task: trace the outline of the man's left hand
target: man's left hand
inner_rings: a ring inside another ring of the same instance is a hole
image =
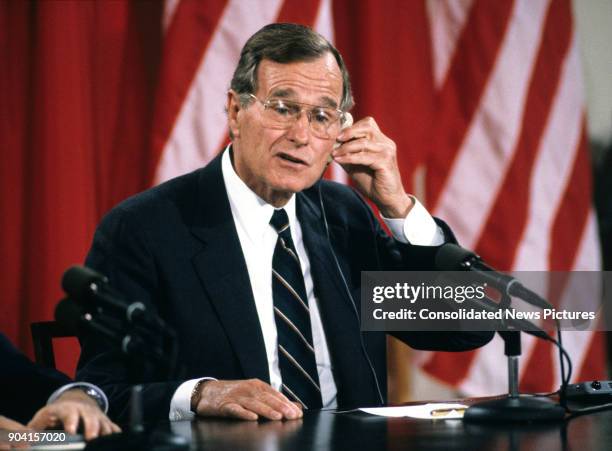
[[[344,129],[337,139],[341,145],[332,152],[333,159],[344,168],[355,183],[355,187],[378,207],[382,215],[388,218],[405,218],[413,205],[413,201],[404,190],[397,162],[396,144],[382,133],[373,118],[367,117]]]
[[[95,438],[100,435],[105,435],[121,431],[121,429],[108,418],[100,409],[97,403],[80,389],[73,389],[65,392],[55,401],[39,410],[27,425],[30,429],[40,430],[52,427],[57,427],[63,425],[65,431],[71,434],[76,434],[80,421],[83,425],[85,439],[88,440]]]

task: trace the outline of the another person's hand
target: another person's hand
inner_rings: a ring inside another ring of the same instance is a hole
[[[344,129],[336,139],[341,145],[332,152],[333,159],[344,168],[355,183],[355,187],[366,197],[376,204],[384,217],[391,218],[404,218],[413,206],[413,201],[406,193],[403,186],[397,160],[396,144],[382,133],[373,118],[367,117],[360,120],[351,126]]]
[[[85,440],[90,440],[101,435],[105,435],[121,431],[121,429],[106,416],[100,409],[97,403],[81,390],[77,389],[73,389],[65,392],[55,401],[39,410],[28,424],[28,428],[40,430],[48,428],[62,426],[67,433],[72,434],[76,434],[80,421],[83,425]]]
[[[0,415],[0,430],[12,431],[13,432],[24,431],[28,431],[26,426],[18,422],[4,416]],[[7,437],[5,434],[4,440],[0,439],[0,451],[23,448],[27,448],[30,446],[25,442],[9,442]]]
[[[229,417],[253,421],[261,417],[272,420],[291,419],[297,419],[303,416],[302,410],[300,405],[291,401],[268,384],[258,379],[251,379],[247,380],[225,381],[210,380],[201,385],[201,395],[195,410],[198,415],[206,416]]]
[[[28,430],[26,426],[18,422],[4,416],[0,415],[0,429],[8,430],[13,431],[24,431]]]

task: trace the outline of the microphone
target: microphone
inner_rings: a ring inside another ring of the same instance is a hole
[[[74,265],[64,272],[61,284],[65,292],[77,299],[86,298],[90,296],[92,290],[96,290],[101,285],[108,284],[108,279],[103,275],[89,268],[78,265]]]
[[[96,318],[88,313],[70,298],[63,298],[57,305],[55,309],[55,317],[56,321],[69,331],[74,331],[75,336],[79,330],[85,330],[89,332],[93,332],[109,340],[120,344],[122,352],[128,355],[135,352],[140,352],[148,347],[141,337],[135,334],[126,334],[122,331],[104,322],[102,318]]]
[[[505,328],[495,330],[499,332],[518,330],[548,341],[549,337],[547,333],[537,325],[528,320],[520,318],[507,318],[503,320],[495,320]],[[475,299],[465,300],[469,305],[473,305],[490,313],[494,313],[500,310],[499,304],[486,297],[482,299]]]
[[[437,252],[435,259],[435,265],[438,270],[445,271],[469,271],[477,276],[480,280],[497,289],[504,294],[520,298],[533,305],[543,309],[553,309],[551,304],[532,291],[523,286],[516,278],[499,272],[489,266],[475,253],[452,243],[446,243],[441,246]]]
[[[67,294],[88,311],[90,311],[100,308],[114,312],[131,323],[141,322],[148,326],[160,327],[159,323],[150,318],[144,304],[140,302],[128,302],[124,300],[117,294],[112,289],[109,285],[107,277],[89,268],[78,265],[74,265],[65,272],[62,278],[62,287]]]

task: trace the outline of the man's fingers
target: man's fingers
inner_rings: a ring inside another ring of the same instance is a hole
[[[257,414],[246,409],[236,403],[229,403],[221,407],[220,413],[224,416],[246,420],[256,421],[258,418]]]
[[[374,119],[370,117],[366,117],[353,124],[353,125],[342,130],[342,131],[338,136],[337,141],[344,142],[364,137],[372,137],[378,134],[380,134],[380,130]]]
[[[109,420],[104,413],[94,406],[77,401],[59,401],[39,410],[29,424],[32,429],[43,429],[61,424],[66,432],[73,435],[77,433],[79,421],[83,421],[84,435],[86,440],[90,440],[100,435],[109,434],[115,432],[121,432],[120,428]]]
[[[360,139],[348,142],[332,152],[332,157],[339,162],[344,157],[357,154],[366,154],[375,157],[381,161],[386,161],[393,156],[391,149],[384,143],[375,142],[364,139]]]
[[[301,417],[301,409],[298,408],[289,400],[281,393],[274,390],[275,394],[267,393],[265,394],[262,400],[275,410],[281,413],[285,418],[290,419],[295,419]]]
[[[44,408],[39,410],[30,421],[26,427],[36,430],[42,430],[52,425],[56,422],[54,420],[55,416],[50,412],[49,407]]]
[[[100,419],[97,414],[90,411],[91,410],[86,408],[80,411],[81,421],[83,421],[84,433],[85,439],[88,440],[98,437],[100,430]]]
[[[340,156],[351,153],[358,153],[367,150],[369,142],[367,138],[359,138],[344,143],[337,148],[333,150],[332,155],[333,157]]]
[[[375,155],[366,153],[353,153],[333,158],[338,164],[344,165],[365,166],[370,168],[374,170],[377,168],[373,167],[378,163],[378,159]]]
[[[277,410],[272,407],[267,403],[259,399],[255,398],[246,398],[241,401],[241,405],[248,410],[253,412],[260,416],[264,417],[271,420],[281,420],[283,417],[283,413]]]
[[[107,418],[104,414],[96,412],[95,413],[91,412],[83,411],[82,416],[84,428],[84,435],[87,441],[99,436],[108,435],[121,432],[121,428]]]
[[[256,379],[242,381],[212,381],[204,385],[201,398],[197,407],[198,414],[205,416],[230,416],[250,420],[256,420],[259,416],[273,420],[301,418],[302,414],[301,410],[282,394],[263,381]]]
[[[273,388],[269,385],[265,384],[263,391],[266,394],[282,403],[292,406],[292,401],[286,397],[283,393]]]
[[[103,419],[99,423],[99,433],[101,436],[104,435],[108,435],[112,433],[112,429],[109,421],[107,421]]]
[[[273,409],[281,413],[286,419],[292,419],[299,418],[301,413],[289,399],[281,392],[273,388],[268,384],[258,380],[252,382],[256,389],[256,391],[252,394],[252,398],[256,399],[266,404]],[[275,418],[271,418],[266,416],[271,419],[277,419]]]
[[[41,418],[42,414],[39,410],[29,422],[26,427],[34,430],[41,429],[40,424],[41,426]]]
[[[77,433],[79,422],[79,412],[75,409],[68,409],[60,418],[63,424],[65,431],[73,435]]]
[[[97,435],[101,436],[121,432],[121,429],[114,423],[108,419],[108,417],[98,414],[92,417],[97,423]]]

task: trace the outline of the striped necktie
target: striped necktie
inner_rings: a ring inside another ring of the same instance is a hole
[[[279,364],[282,381],[282,392],[291,399],[301,403],[305,408],[314,409],[323,407],[312,336],[309,307],[299,259],[291,237],[288,216],[284,209],[275,210],[270,222],[279,235],[273,255],[272,270],[273,303],[278,336],[278,348]]]

